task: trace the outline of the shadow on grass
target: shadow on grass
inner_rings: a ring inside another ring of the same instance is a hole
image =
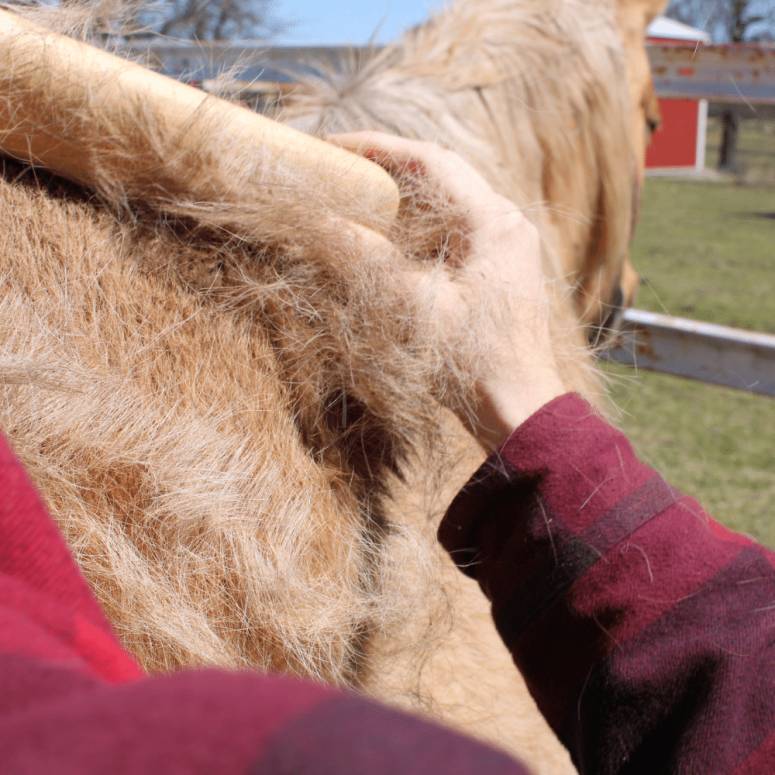
[[[775,220],[775,212],[743,212],[736,215],[740,218],[761,219]]]

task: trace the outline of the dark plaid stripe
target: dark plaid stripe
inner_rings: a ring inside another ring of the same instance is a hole
[[[581,536],[583,540],[593,545],[601,555],[607,552],[622,540],[644,524],[680,500],[681,494],[667,483],[660,475],[655,475],[612,508],[603,514],[600,518],[583,530]]]
[[[477,580],[477,567],[480,561],[480,532],[483,525],[509,517],[533,491],[535,485],[534,481],[520,472],[508,461],[495,452],[472,477],[451,503],[439,527],[438,538],[462,572]]]
[[[512,598],[495,616],[498,631],[507,645],[512,644],[535,617],[555,600],[608,551],[637,529],[678,501],[680,496],[661,476],[655,475],[577,535],[556,514],[547,512],[549,508],[540,503],[529,519],[538,526],[550,526],[552,542],[541,544],[551,555],[537,573],[515,592]]]
[[[510,757],[483,744],[426,721],[376,704],[359,697],[343,697],[327,702],[296,719],[273,737],[265,753],[251,771],[251,775],[398,775],[528,775],[527,771]]]
[[[743,548],[734,559],[690,596],[682,600],[595,666],[568,704],[561,739],[577,754],[575,763],[581,774],[630,772],[623,763],[630,760],[639,772],[699,773],[710,775],[730,773],[755,752],[775,729],[775,691],[762,691],[762,686],[775,687],[775,644],[771,643],[775,608],[775,571],[755,548]]]

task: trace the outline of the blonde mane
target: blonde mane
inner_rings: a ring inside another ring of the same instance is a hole
[[[630,140],[630,96],[626,80],[625,57],[614,4],[605,0],[486,0],[474,3],[459,0],[393,45],[367,59],[353,56],[348,67],[306,81],[281,114],[282,119],[313,133],[380,129],[408,137],[433,141],[460,153],[482,173],[497,191],[521,206],[540,228],[545,242],[545,267],[549,276],[570,286],[577,318],[586,324],[596,321],[615,284],[630,238],[635,153]]]

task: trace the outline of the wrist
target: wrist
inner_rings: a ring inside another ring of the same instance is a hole
[[[500,380],[482,385],[479,392],[472,432],[488,453],[495,449],[532,415],[555,398],[568,392],[553,369],[540,374],[532,374],[530,382],[526,384],[523,380]]]

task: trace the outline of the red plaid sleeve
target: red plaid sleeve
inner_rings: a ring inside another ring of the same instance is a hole
[[[658,474],[638,461],[626,437],[599,418],[579,396],[570,393],[551,402],[520,427],[485,463],[452,504],[440,528],[440,539],[464,572],[477,579],[491,601],[495,622],[541,709],[583,773],[734,773],[775,772],[775,555],[746,538],[730,532],[709,518],[694,500],[683,497]]]

